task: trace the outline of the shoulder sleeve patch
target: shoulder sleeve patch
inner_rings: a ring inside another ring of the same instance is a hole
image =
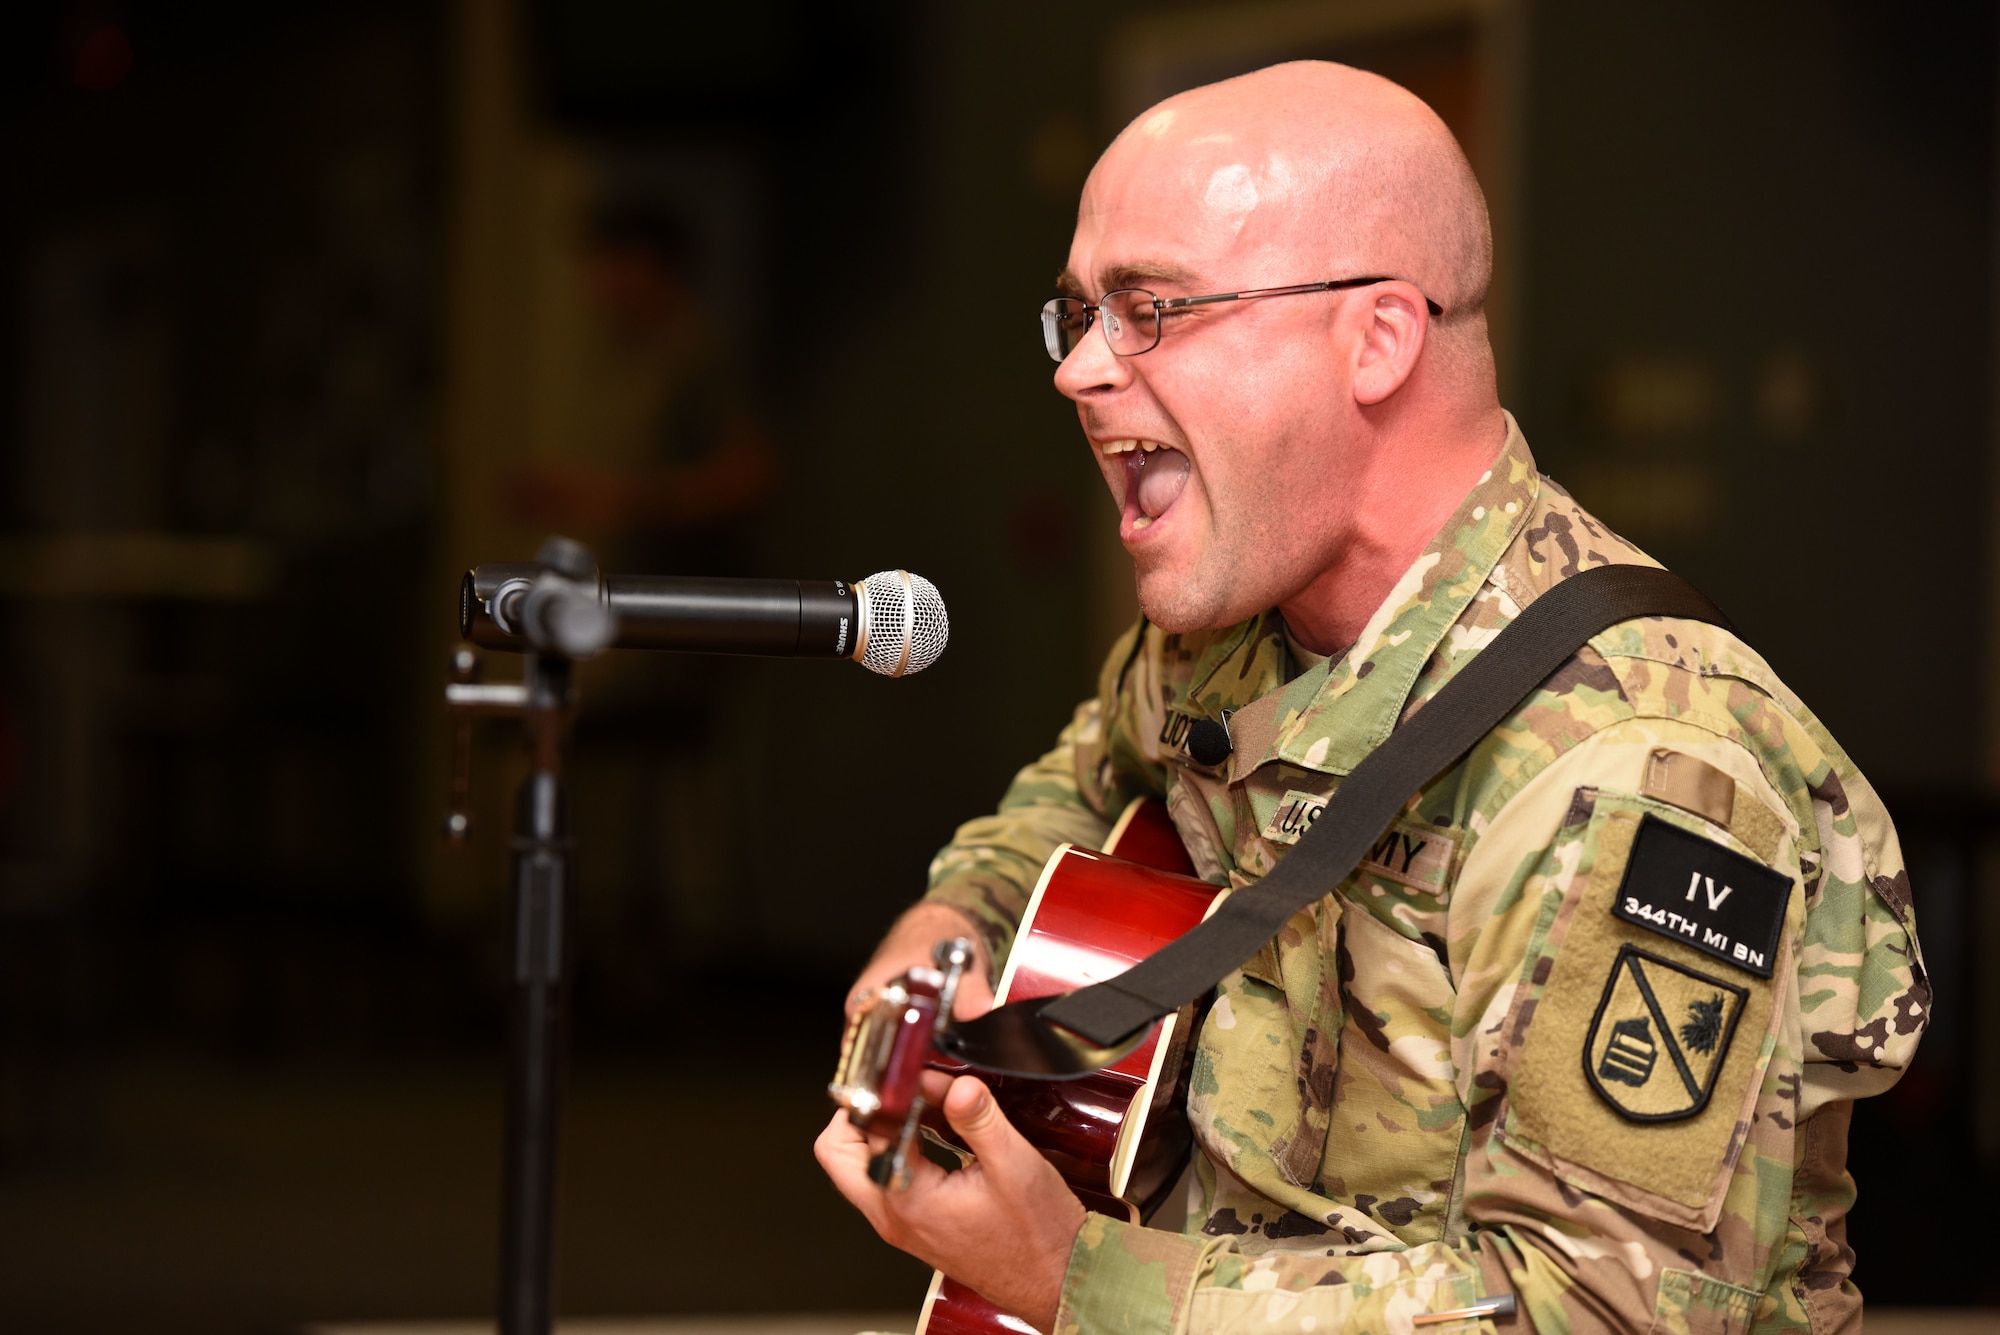
[[[1772,977],[1777,944],[1791,890],[1790,878],[1721,845],[1691,833],[1648,813],[1642,818],[1611,910],[1616,917],[1683,943],[1761,978]]]
[[[1786,1013],[1792,952],[1803,921],[1803,895],[1791,879],[1729,847],[1678,826],[1657,799],[1599,791],[1587,822],[1566,828],[1544,862],[1576,868],[1543,943],[1536,947],[1502,1033],[1514,1049],[1496,1138],[1573,1186],[1677,1227],[1705,1233],[1716,1225]],[[1765,945],[1762,973],[1735,957],[1736,941],[1747,936]],[[1732,913],[1739,897],[1755,911],[1739,921]],[[1726,950],[1703,934],[1727,933]]]

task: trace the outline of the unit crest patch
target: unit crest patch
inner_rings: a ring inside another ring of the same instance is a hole
[[[1626,1119],[1639,1122],[1674,1121],[1694,1116],[1707,1104],[1748,996],[1747,990],[1627,944],[1617,954],[1584,1045],[1583,1062],[1586,1077],[1596,1093]]]

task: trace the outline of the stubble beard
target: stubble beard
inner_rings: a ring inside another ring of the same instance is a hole
[[[1289,536],[1284,525],[1253,524],[1245,528],[1229,528],[1185,570],[1147,569],[1141,558],[1134,557],[1135,587],[1140,608],[1149,622],[1172,634],[1227,628],[1276,607],[1311,582],[1318,570],[1331,560],[1331,553],[1315,548],[1298,548],[1285,540]]]
[[[1222,503],[1197,470],[1179,504],[1195,502],[1195,483],[1200,481],[1201,520],[1196,549],[1183,563],[1133,555],[1137,600],[1148,621],[1171,634],[1223,629],[1277,606],[1312,577],[1308,568],[1321,553],[1299,543],[1298,519],[1292,512],[1292,490],[1298,481],[1289,469],[1231,504]],[[1234,442],[1222,442],[1224,450],[1235,448]]]
[[[1149,581],[1146,576],[1135,572],[1138,602],[1142,613],[1150,623],[1170,633],[1183,633],[1205,628],[1206,612],[1214,600],[1201,597],[1199,592],[1186,584],[1160,579]]]
[[[1172,634],[1218,629],[1233,624],[1262,609],[1239,611],[1236,606],[1245,595],[1234,587],[1238,561],[1227,551],[1211,551],[1198,560],[1192,569],[1180,574],[1160,569],[1149,570],[1135,557],[1135,584],[1139,606],[1149,622]]]

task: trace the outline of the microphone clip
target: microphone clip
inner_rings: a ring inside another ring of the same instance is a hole
[[[619,623],[606,597],[594,558],[579,542],[553,535],[541,545],[533,571],[505,579],[484,601],[486,613],[504,633],[522,636],[537,652],[574,660],[592,657],[612,645]],[[462,597],[478,598],[469,580]],[[470,608],[461,608],[461,621],[466,621]]]

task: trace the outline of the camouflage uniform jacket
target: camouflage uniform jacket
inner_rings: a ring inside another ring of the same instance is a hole
[[[1189,1111],[1200,1153],[1184,1233],[1092,1216],[1075,1242],[1058,1331],[1409,1331],[1412,1316],[1512,1292],[1522,1313],[1507,1331],[1857,1329],[1860,1303],[1843,1221],[1855,1192],[1843,1165],[1851,1100],[1888,1088],[1913,1055],[1930,1001],[1896,837],[1876,794],[1821,725],[1748,646],[1718,627],[1650,618],[1600,634],[1459,764],[1418,793],[1359,868],[1221,984],[1198,1041]],[[1539,593],[1588,565],[1650,562],[1541,475],[1512,419],[1504,450],[1344,655],[1296,674],[1275,612],[1217,632],[1173,636],[1142,623],[1110,654],[1097,697],[1081,706],[1054,750],[1019,774],[995,815],[967,823],[933,863],[931,895],[980,921],[999,967],[1041,863],[1062,840],[1095,845],[1131,797],[1161,795],[1204,876],[1239,888],[1271,869],[1347,773]],[[1200,766],[1182,748],[1190,722],[1228,712],[1235,750],[1219,767]]]

